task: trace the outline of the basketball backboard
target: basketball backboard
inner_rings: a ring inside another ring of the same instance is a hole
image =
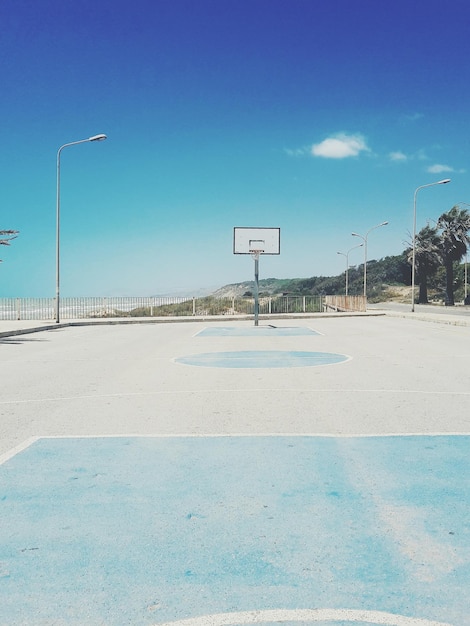
[[[257,253],[267,255],[280,255],[280,228],[234,227],[233,250],[233,254],[250,254]]]

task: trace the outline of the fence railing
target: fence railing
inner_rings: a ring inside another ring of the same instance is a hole
[[[367,299],[363,296],[337,296],[329,295],[324,297],[324,307],[325,311],[349,312],[349,311],[360,312],[365,312],[367,308]]]
[[[189,297],[102,297],[60,298],[60,318],[64,320],[91,318],[154,317],[176,316],[243,315],[254,315],[254,299],[250,297],[239,298],[235,297],[223,298],[210,296],[201,298]],[[313,313],[328,310],[347,310],[360,311],[365,310],[365,299],[359,296],[305,296],[288,295],[288,296],[259,297],[259,313],[264,315],[298,313]],[[0,298],[0,320],[55,320],[55,298]]]

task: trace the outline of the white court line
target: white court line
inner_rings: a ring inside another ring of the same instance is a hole
[[[418,618],[414,618],[380,611],[357,610],[347,609],[296,609],[292,610],[265,610],[215,614],[157,624],[153,626],[229,626],[237,624],[257,624],[265,622],[305,622],[346,621],[351,623],[358,622],[377,625],[398,626],[454,626],[447,623]]]
[[[243,389],[243,393],[294,393],[313,394],[324,393],[347,394],[411,394],[445,396],[470,396],[470,391],[457,390],[455,391],[388,389],[355,389],[333,388],[328,389],[302,388],[263,388]],[[6,400],[0,401],[0,405],[7,405],[31,403],[69,401],[85,399],[113,398],[147,396],[200,394],[229,393],[241,393],[239,388],[226,389],[186,390],[135,392],[104,394],[72,396],[52,398],[40,398],[21,400]]]
[[[341,438],[345,439],[362,438],[435,437],[470,437],[470,432],[449,432],[383,433],[376,434],[366,433],[348,434],[334,433],[288,433],[163,433],[145,434],[137,433],[95,434],[83,435],[40,435],[31,437],[12,449],[0,455],[0,465],[25,450],[38,440],[79,439],[112,439],[136,438],[175,439],[192,438],[196,439],[207,438],[286,438]]]
[[[470,432],[433,432],[399,433],[395,432],[374,434],[370,433],[345,434],[339,433],[298,433],[280,432],[270,433],[265,433],[156,433],[152,434],[144,433],[91,434],[87,435],[82,434],[78,435],[74,434],[68,435],[50,435],[36,436],[31,438],[31,443],[37,440],[44,439],[71,439],[104,438],[160,438],[164,439],[175,438],[261,438],[267,437],[278,438],[288,437],[295,438],[378,438],[401,437],[423,437],[470,436]]]
[[[20,444],[5,453],[0,455],[0,465],[1,465],[29,447],[35,442],[43,437],[34,436],[29,438]]]

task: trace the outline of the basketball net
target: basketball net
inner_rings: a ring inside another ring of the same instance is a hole
[[[260,254],[264,251],[262,250],[250,250],[251,257],[256,261],[260,260],[259,259]]]

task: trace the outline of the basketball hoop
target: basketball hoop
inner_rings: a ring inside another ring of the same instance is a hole
[[[258,327],[259,307],[259,260],[261,255],[280,255],[280,228],[264,228],[242,227],[234,227],[233,250],[234,254],[250,255],[254,261],[254,276],[255,280],[254,299],[254,324]]]
[[[256,261],[260,260],[259,259],[260,254],[264,253],[264,250],[258,249],[254,249],[249,251],[252,258]]]

